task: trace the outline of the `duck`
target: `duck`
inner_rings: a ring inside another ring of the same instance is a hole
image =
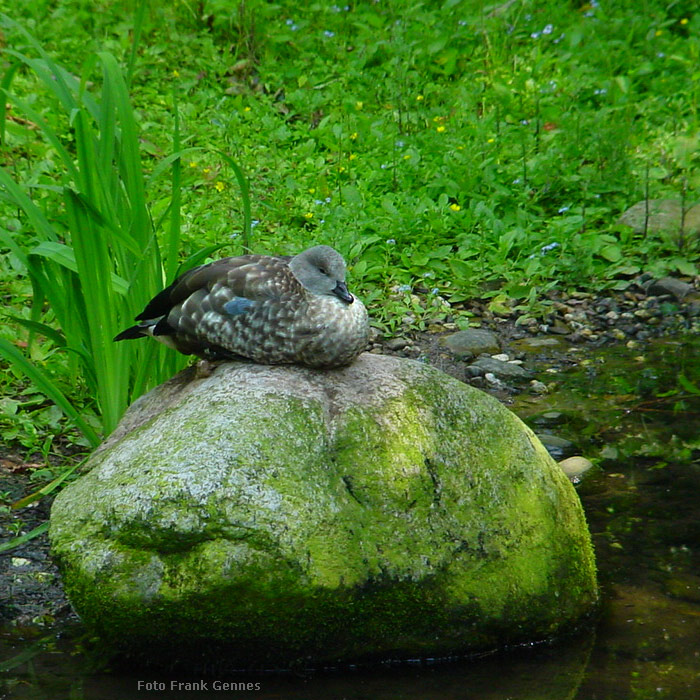
[[[369,336],[369,322],[366,308],[360,300],[348,291],[346,283],[346,264],[341,254],[328,245],[315,245],[294,256],[251,254],[225,258],[188,270],[155,296],[135,319],[138,323],[116,335],[114,341],[151,337],[186,355],[195,355],[205,360],[247,360],[266,365],[293,364],[317,368],[334,368],[351,364],[366,347]]]

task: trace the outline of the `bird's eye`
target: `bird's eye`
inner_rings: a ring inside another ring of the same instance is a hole
[[[326,275],[328,274],[326,269],[323,267],[319,267],[319,272],[324,275]]]

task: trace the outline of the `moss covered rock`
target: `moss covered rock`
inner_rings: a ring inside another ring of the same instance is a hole
[[[89,472],[58,495],[52,510],[50,537],[69,597],[88,627],[119,647],[161,661],[225,660],[234,667],[451,654],[546,638],[589,612],[597,599],[594,559],[584,516],[573,487],[530,430],[495,399],[421,363],[365,353],[353,366],[331,371],[234,363],[221,365],[205,379],[188,370],[137,401],[105,444],[91,458]]]

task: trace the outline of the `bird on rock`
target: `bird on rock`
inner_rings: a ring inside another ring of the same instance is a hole
[[[364,349],[368,341],[369,329],[367,312],[362,302],[349,293],[345,282],[346,268],[344,258],[331,247],[319,244],[293,256],[245,255],[225,258],[187,271],[152,299],[135,319],[140,322],[118,334],[114,341],[151,336],[184,354],[193,354],[205,359],[248,359],[261,364],[296,364],[314,367],[336,367],[350,364]]]

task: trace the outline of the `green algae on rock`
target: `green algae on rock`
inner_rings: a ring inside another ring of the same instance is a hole
[[[495,399],[419,362],[364,353],[352,366],[332,371],[235,363],[220,364],[210,377],[198,378],[189,369],[138,400],[89,462],[90,471],[58,495],[52,510],[50,537],[68,595],[87,626],[116,647],[163,663],[177,661],[249,667],[446,655],[547,638],[589,613],[597,600],[594,558],[584,516],[575,490],[529,428]]]

